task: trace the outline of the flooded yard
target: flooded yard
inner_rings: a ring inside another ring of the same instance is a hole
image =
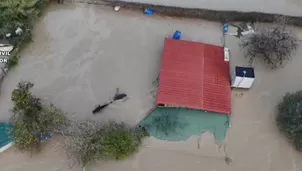
[[[35,83],[34,92],[37,96],[42,97],[44,101],[53,103],[67,112],[70,118],[79,119],[87,118],[105,120],[114,119],[132,124],[139,122],[152,107],[153,100],[150,94],[152,88],[152,81],[159,71],[161,54],[165,36],[172,36],[176,29],[183,31],[183,38],[189,40],[203,41],[214,44],[221,45],[221,37],[220,24],[207,22],[199,20],[185,20],[157,17],[149,17],[135,12],[123,11],[116,13],[111,8],[84,4],[66,4],[62,5],[52,4],[43,18],[37,23],[33,32],[33,43],[29,44],[21,54],[22,58],[19,66],[9,73],[2,86],[0,104],[0,121],[7,121],[10,115],[9,110],[11,106],[10,94],[20,80],[29,80]],[[123,103],[113,104],[100,115],[91,115],[96,104],[102,104],[108,101],[115,92],[117,87],[129,96],[129,100]]]
[[[152,88],[152,80],[159,70],[159,63],[165,36],[171,36],[176,29],[182,31],[184,39],[204,42],[217,45],[222,45],[222,37],[221,24],[199,20],[177,19],[165,17],[149,17],[135,12],[125,11],[115,12],[111,9],[106,7],[80,4],[66,4],[64,5],[51,5],[36,25],[34,31],[33,42],[24,49],[19,66],[10,71],[1,88],[0,109],[0,121],[8,121],[10,114],[9,110],[12,106],[10,98],[10,94],[20,80],[29,80],[35,83],[34,94],[48,102],[52,102],[66,112],[71,119],[83,119],[87,118],[105,121],[113,119],[131,124],[135,124],[141,120],[152,106],[154,100],[149,93]],[[271,71],[260,65],[256,65],[256,80],[251,90],[245,91],[234,90],[232,97],[233,110],[232,115],[232,126],[227,133],[227,150],[234,163],[226,166],[223,150],[214,145],[211,135],[203,136],[200,150],[197,146],[197,137],[193,137],[186,141],[174,142],[160,141],[153,138],[148,138],[138,154],[124,161],[118,162],[101,162],[93,164],[86,169],[90,171],[171,171],[201,171],[297,171],[302,170],[302,156],[294,150],[278,132],[274,122],[274,108],[285,92],[299,90],[302,86],[302,76],[299,71],[302,60],[299,56],[302,52],[301,47],[294,60],[289,62],[286,67],[275,71]],[[0,155],[0,171],[80,171],[79,167],[75,166],[71,167],[62,149],[60,137],[55,137],[45,148],[41,153],[32,157],[17,152],[12,148]],[[128,94],[130,99],[123,103],[114,104],[99,115],[92,115],[93,108],[97,104],[106,102],[117,88]],[[247,65],[238,47],[238,39],[234,37],[226,37],[226,46],[231,49],[231,69],[236,65]]]

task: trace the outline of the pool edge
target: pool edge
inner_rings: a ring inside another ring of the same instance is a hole
[[[11,142],[6,145],[0,148],[0,153],[4,152],[5,151],[11,147],[13,146],[13,142]]]

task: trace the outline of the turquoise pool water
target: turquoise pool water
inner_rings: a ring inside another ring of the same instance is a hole
[[[9,136],[9,132],[12,127],[12,125],[8,123],[0,123],[0,148],[10,143],[11,141],[10,137]]]
[[[162,140],[175,141],[186,140],[194,135],[198,136],[207,131],[213,132],[217,142],[222,142],[225,138],[227,130],[229,127],[229,116],[227,115],[210,112],[206,112],[198,110],[193,110],[177,108],[162,108],[158,108],[139,124],[144,127],[150,135]]]

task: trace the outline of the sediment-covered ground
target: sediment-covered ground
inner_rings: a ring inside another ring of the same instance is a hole
[[[0,121],[8,121],[10,114],[11,103],[10,96],[12,91],[20,80],[29,80],[35,83],[34,92],[37,96],[42,97],[44,101],[53,103],[67,112],[70,118],[79,119],[87,118],[104,120],[115,119],[132,124],[137,124],[152,106],[153,100],[149,91],[153,90],[152,81],[159,72],[160,62],[165,36],[172,36],[176,29],[182,31],[184,39],[200,41],[221,45],[221,32],[219,23],[213,23],[200,20],[185,20],[157,17],[148,17],[135,12],[123,11],[116,13],[110,8],[85,4],[71,4],[55,5],[50,6],[44,17],[37,23],[33,32],[33,42],[27,46],[21,55],[20,65],[9,73],[2,86],[0,104]],[[129,96],[129,100],[123,103],[113,104],[100,115],[91,115],[96,104],[102,104],[109,101],[115,92],[117,87]]]
[[[79,119],[89,118],[103,121],[114,119],[134,124],[141,120],[152,105],[153,100],[149,93],[152,88],[152,81],[158,70],[164,37],[172,35],[175,30],[181,30],[183,34],[183,39],[199,41],[222,46],[221,24],[199,20],[175,19],[167,17],[148,17],[138,13],[126,11],[114,12],[110,9],[99,6],[65,4],[67,5],[51,5],[43,18],[35,26],[33,41],[22,53],[22,58],[19,65],[14,70],[10,71],[1,88],[0,105],[0,121],[8,121],[10,114],[8,110],[11,108],[10,93],[20,80],[32,80],[35,84],[34,93],[45,101],[53,103],[67,112],[70,118]],[[90,165],[86,170],[93,171],[101,170],[106,171],[182,171],[186,170],[195,171],[297,171],[302,170],[302,156],[294,150],[278,132],[274,122],[274,113],[276,105],[285,92],[299,90],[302,86],[302,77],[300,70],[302,58],[298,55],[302,53],[300,48],[294,59],[281,69],[272,71],[256,63],[256,79],[252,89],[243,92],[238,90],[233,90],[232,101],[233,105],[232,124],[227,136],[227,152],[233,160],[232,165],[225,165],[223,147],[219,150],[213,143],[213,139],[210,134],[203,135],[199,150],[197,146],[197,138],[193,137],[185,142],[170,142],[160,141],[153,138],[148,138],[138,154],[127,160],[119,162],[102,162]],[[54,137],[40,154],[30,157],[25,154],[18,153],[12,148],[0,155],[0,171],[77,171],[82,169],[76,166],[71,167],[61,147],[62,138]],[[99,115],[94,116],[90,113],[95,104],[106,102],[118,87],[129,95],[129,100],[124,103],[117,103]],[[238,39],[234,37],[226,37],[226,44],[231,50],[231,66],[247,64],[238,47]],[[298,29],[300,36],[302,31]]]

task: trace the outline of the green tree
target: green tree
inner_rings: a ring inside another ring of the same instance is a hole
[[[27,43],[31,42],[31,30],[33,26],[33,22],[37,19],[38,15],[41,14],[42,9],[47,5],[48,0],[0,0],[0,39],[7,43],[12,45],[16,48],[11,52],[12,54],[8,64],[9,68],[13,67],[13,66],[17,65],[19,59],[19,55],[17,54],[22,47]],[[18,28],[22,28],[22,34],[18,36],[16,32],[15,32]],[[7,37],[7,34],[11,35]]]
[[[12,99],[14,107],[12,108],[13,115],[11,119],[14,126],[11,132],[11,135],[15,142],[15,146],[22,151],[29,151],[31,152],[40,150],[41,137],[44,136],[50,135],[58,128],[65,123],[65,116],[62,111],[61,111],[54,106],[46,107],[42,105],[41,100],[33,95],[30,91],[34,84],[30,82],[20,82],[17,87],[12,93]]]
[[[30,29],[32,25],[32,21],[33,21],[37,18],[40,11],[41,6],[41,2],[42,4],[46,4],[44,0],[40,1],[41,0],[13,0],[15,1],[9,0],[1,0],[0,3],[0,17],[1,21],[0,26],[0,34],[1,36],[5,36],[5,34],[14,32],[18,27],[29,29]]]
[[[276,119],[279,130],[292,142],[299,151],[302,151],[302,99],[302,91],[298,91],[294,93],[287,93],[279,104],[278,107],[278,113]]]

